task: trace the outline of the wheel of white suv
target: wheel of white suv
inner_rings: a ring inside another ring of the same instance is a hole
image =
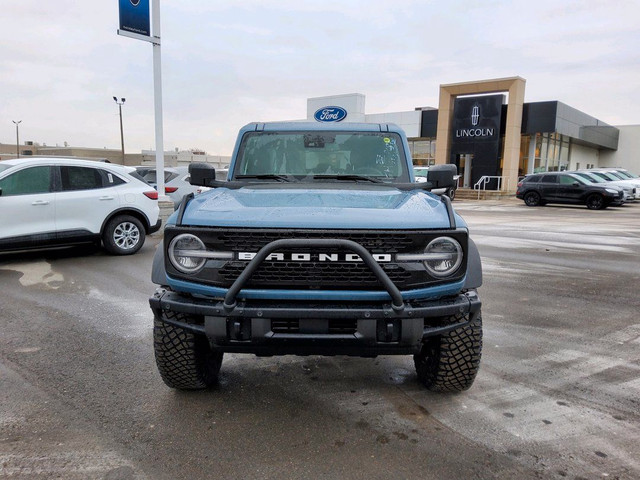
[[[481,313],[468,325],[442,335],[431,337],[424,341],[421,352],[413,357],[419,381],[429,390],[441,392],[457,392],[466,390],[471,387],[479,369],[482,347],[482,324]],[[468,316],[460,314],[449,318],[449,323],[458,323],[466,320]]]
[[[145,240],[145,231],[141,222],[135,217],[128,215],[119,215],[110,220],[105,227],[102,237],[104,248],[110,253],[116,255],[127,255],[136,253],[142,246]]]

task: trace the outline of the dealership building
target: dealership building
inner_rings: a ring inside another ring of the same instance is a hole
[[[600,167],[621,167],[640,174],[640,125],[614,126],[556,100],[524,103],[525,80],[519,77],[440,85],[439,108],[421,107],[411,111],[371,114],[365,112],[365,96],[359,93],[311,98],[307,99],[307,120],[317,119],[316,115],[328,108],[336,108],[346,113],[342,122],[395,123],[406,131],[414,165],[456,164],[461,177],[461,187],[473,188],[477,186],[506,191],[515,190],[518,179],[529,173],[548,171],[559,171]]]

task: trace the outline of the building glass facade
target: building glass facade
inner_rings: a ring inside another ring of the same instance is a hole
[[[413,160],[415,166],[426,166],[435,164],[436,143],[435,139],[427,138],[422,138],[418,139],[409,139],[409,147]]]
[[[548,171],[564,171],[569,169],[571,154],[571,141],[569,137],[556,132],[551,133],[543,133],[535,135],[536,141],[535,156],[532,170],[527,170],[527,173],[536,173]]]

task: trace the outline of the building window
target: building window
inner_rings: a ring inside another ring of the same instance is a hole
[[[424,138],[417,139],[408,139],[409,147],[414,165],[422,165],[426,166],[435,164],[436,141],[434,139]]]
[[[530,146],[532,140],[531,136],[521,136],[520,157],[518,169],[518,177],[524,176],[528,171],[529,160]]]
[[[569,168],[570,154],[570,144],[569,137],[553,132],[555,133],[544,133],[536,135],[536,144],[534,169],[534,173],[549,171],[564,171]]]

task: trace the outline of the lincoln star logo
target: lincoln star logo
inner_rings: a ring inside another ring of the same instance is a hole
[[[467,128],[459,129],[455,130],[455,134],[456,138],[479,137],[493,137],[495,133],[495,129],[487,127],[488,128],[477,128],[479,123],[480,115],[480,108],[477,103],[472,107],[470,116],[471,120],[472,128]]]
[[[308,253],[272,253],[264,260],[269,261],[278,261],[282,262],[286,261],[307,262],[363,262],[362,258],[357,254],[341,253],[318,253],[314,254]],[[392,262],[391,254],[372,254],[373,258],[378,262]],[[253,252],[238,252],[238,260],[251,261],[257,254]]]
[[[471,117],[472,125],[475,126],[478,124],[479,116],[479,107],[478,105],[474,105],[472,109]]]

